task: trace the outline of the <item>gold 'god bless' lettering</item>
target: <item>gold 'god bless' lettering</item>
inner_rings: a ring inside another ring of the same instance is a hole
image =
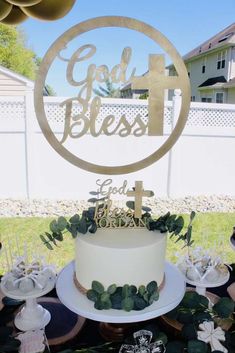
[[[66,77],[69,84],[76,87],[80,87],[80,89],[77,96],[68,99],[62,102],[60,106],[65,107],[65,116],[64,131],[61,143],[65,142],[68,136],[72,138],[79,138],[89,132],[93,137],[97,137],[102,133],[109,136],[117,133],[120,137],[126,137],[132,133],[137,137],[146,134],[147,124],[143,122],[140,114],[137,115],[132,123],[128,122],[126,115],[124,113],[117,122],[114,115],[109,115],[105,117],[100,127],[97,127],[96,120],[100,111],[101,103],[101,98],[97,96],[92,98],[93,89],[94,89],[93,85],[95,81],[103,83],[109,80],[113,83],[125,83],[133,79],[136,69],[133,69],[130,77],[126,78],[126,73],[131,57],[132,51],[130,47],[124,48],[121,57],[120,63],[114,66],[110,72],[106,65],[101,65],[97,67],[94,63],[88,66],[86,77],[80,81],[76,81],[74,73],[76,64],[85,61],[93,56],[96,52],[96,46],[89,44],[82,46],[74,52],[70,59],[65,59],[59,53],[59,58],[64,61],[68,62],[67,66]],[[81,113],[74,115],[72,113],[72,108],[73,102],[78,102],[81,107]]]
[[[130,209],[125,210],[124,208],[117,208],[117,207],[112,209],[112,201],[108,198],[107,200],[97,201],[95,209],[95,216],[94,218],[96,223],[99,228],[141,228],[146,227],[146,219],[136,218],[134,216],[134,212]]]

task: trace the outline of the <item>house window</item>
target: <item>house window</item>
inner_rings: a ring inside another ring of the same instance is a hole
[[[191,101],[194,102],[195,102],[195,96],[191,96]]]
[[[218,92],[217,94],[216,92],[216,103],[223,103],[224,101],[223,93],[222,92]]]
[[[206,69],[206,58],[205,56],[202,60],[202,73],[205,73]]]
[[[188,76],[190,78],[191,67],[191,63],[190,62],[187,66]]]
[[[223,52],[218,53],[217,60],[217,69],[221,69],[225,68],[225,63],[226,51],[221,51]]]
[[[211,103],[212,102],[212,98],[208,97],[202,97],[201,100],[201,102],[206,102]]]

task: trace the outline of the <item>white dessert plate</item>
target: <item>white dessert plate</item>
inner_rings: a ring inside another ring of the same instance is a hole
[[[195,281],[189,280],[185,275],[186,282],[194,286],[201,287],[209,288],[218,287],[223,285],[229,280],[230,274],[228,270],[224,273],[221,272],[218,279],[214,282],[210,282],[205,279],[204,279],[200,281]]]
[[[143,310],[139,311],[132,310],[129,313],[122,310],[111,309],[107,310],[98,310],[94,308],[94,303],[91,301],[77,289],[73,281],[74,269],[74,261],[72,261],[60,272],[56,285],[57,294],[61,302],[72,311],[82,316],[96,321],[114,323],[138,322],[148,320],[160,316],[173,309],[179,304],[183,297],[185,292],[185,284],[184,277],[178,269],[177,267],[167,262],[165,266],[165,283],[163,288],[160,292],[159,300]]]
[[[42,290],[36,289],[33,290],[27,293],[23,293],[18,289],[10,291],[6,289],[2,282],[0,283],[1,291],[2,291],[4,295],[13,299],[24,300],[31,298],[35,298],[40,297],[48,293],[49,292],[54,288],[56,280],[56,277],[48,280],[47,284]]]

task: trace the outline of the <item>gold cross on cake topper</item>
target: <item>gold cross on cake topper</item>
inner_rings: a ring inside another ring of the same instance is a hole
[[[135,212],[134,214],[135,218],[139,218],[140,219],[142,215],[142,198],[145,197],[150,197],[154,196],[154,192],[150,190],[144,190],[143,187],[143,182],[141,181],[135,181],[135,186],[133,191],[127,191],[126,195],[130,197],[134,197],[135,199]]]

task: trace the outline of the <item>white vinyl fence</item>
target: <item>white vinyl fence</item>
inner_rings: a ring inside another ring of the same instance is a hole
[[[76,167],[65,160],[48,144],[38,125],[34,110],[32,92],[28,92],[25,97],[0,97],[0,198],[28,198],[65,199],[89,199],[89,191],[97,189],[96,180],[112,178],[114,186],[121,186],[124,180],[128,180],[128,188],[134,186],[134,180],[143,180],[145,189],[152,189],[157,197],[178,197],[190,195],[235,195],[235,105],[204,103],[192,103],[187,123],[182,135],[170,151],[161,159],[145,169],[131,174],[116,176],[112,176],[93,174]],[[148,136],[141,137],[142,143],[137,142],[138,138],[131,136],[125,139],[118,136],[99,136],[99,143],[88,134],[83,137],[83,143],[77,142],[77,150],[79,157],[94,163],[110,165],[120,165],[132,163],[134,158],[140,160],[156,150],[156,146],[161,145],[162,141],[168,137],[177,119],[180,105],[180,96],[175,96],[174,102],[165,102],[164,123],[164,136],[153,142]],[[119,118],[124,113],[131,122],[138,114],[147,119],[147,102],[143,100],[109,99],[104,99],[97,124],[107,115],[112,114]],[[49,123],[58,137],[62,136],[64,120],[64,111],[58,104],[65,99],[61,97],[45,97],[45,109]],[[79,112],[79,107],[75,106],[73,110]]]

